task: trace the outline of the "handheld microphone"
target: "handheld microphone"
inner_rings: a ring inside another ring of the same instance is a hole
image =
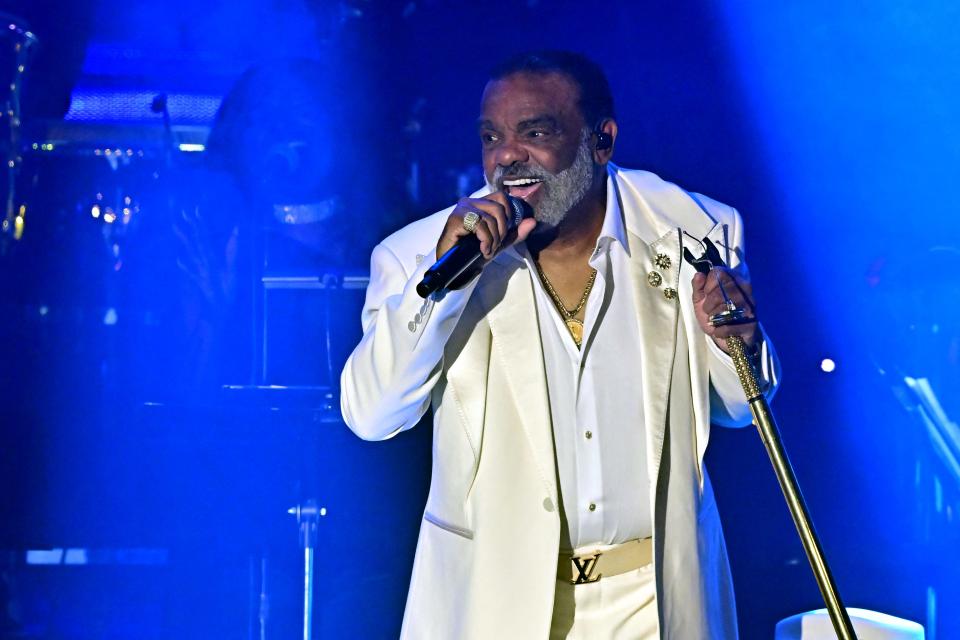
[[[423,298],[427,298],[430,294],[447,289],[460,276],[466,272],[478,262],[482,257],[479,240],[475,234],[469,234],[464,236],[450,249],[441,256],[426,272],[423,278],[416,288],[417,293]],[[533,216],[533,211],[529,204],[519,198],[507,195],[507,199],[510,205],[510,211],[512,215],[508,221],[508,230],[514,229],[523,219]]]

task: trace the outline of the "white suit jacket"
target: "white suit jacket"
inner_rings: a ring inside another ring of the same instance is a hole
[[[341,404],[345,422],[364,439],[383,439],[414,425],[432,405],[434,437],[431,487],[421,527],[401,637],[420,640],[548,638],[552,612],[560,531],[558,484],[544,365],[532,282],[524,262],[500,255],[469,286],[438,301],[422,301],[414,288],[435,258],[435,244],[452,207],[411,224],[386,239],[373,251],[371,276],[362,321],[365,334],[343,370]],[[703,251],[694,239],[712,238],[730,266],[743,270],[741,220],[734,209],[677,187],[648,172],[624,170],[610,164],[607,197],[619,197],[627,233],[641,329],[644,420],[646,434],[654,528],[654,550],[661,637],[678,640],[737,637],[735,606],[724,542],[709,480],[702,463],[711,422],[733,426],[748,424],[751,416],[731,361],[701,331],[693,314],[691,280],[694,271],[681,257],[685,245],[698,257]],[[762,372],[772,390],[778,376],[773,348],[763,343]],[[653,263],[658,253],[668,255],[672,266],[662,270]],[[649,271],[661,272],[663,284],[656,288],[647,283]],[[669,286],[679,291],[672,300],[662,293]]]

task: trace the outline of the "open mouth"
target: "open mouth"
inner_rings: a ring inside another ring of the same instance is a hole
[[[506,179],[502,180],[502,184],[508,194],[525,200],[536,191],[539,189],[543,179],[537,178],[514,178],[512,179]]]

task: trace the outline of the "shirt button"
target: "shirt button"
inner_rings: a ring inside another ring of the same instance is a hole
[[[592,431],[588,430],[587,430],[584,435],[585,435],[585,438],[589,440],[590,439],[593,437]]]
[[[591,502],[589,505],[589,511],[593,512],[596,511],[597,506],[596,505],[596,504]]]

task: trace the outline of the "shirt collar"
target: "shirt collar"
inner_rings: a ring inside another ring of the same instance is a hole
[[[606,208],[604,221],[597,239],[596,250],[608,249],[613,242],[619,242],[629,256],[629,247],[621,208],[617,191],[613,182],[613,176],[608,174],[606,189]]]

